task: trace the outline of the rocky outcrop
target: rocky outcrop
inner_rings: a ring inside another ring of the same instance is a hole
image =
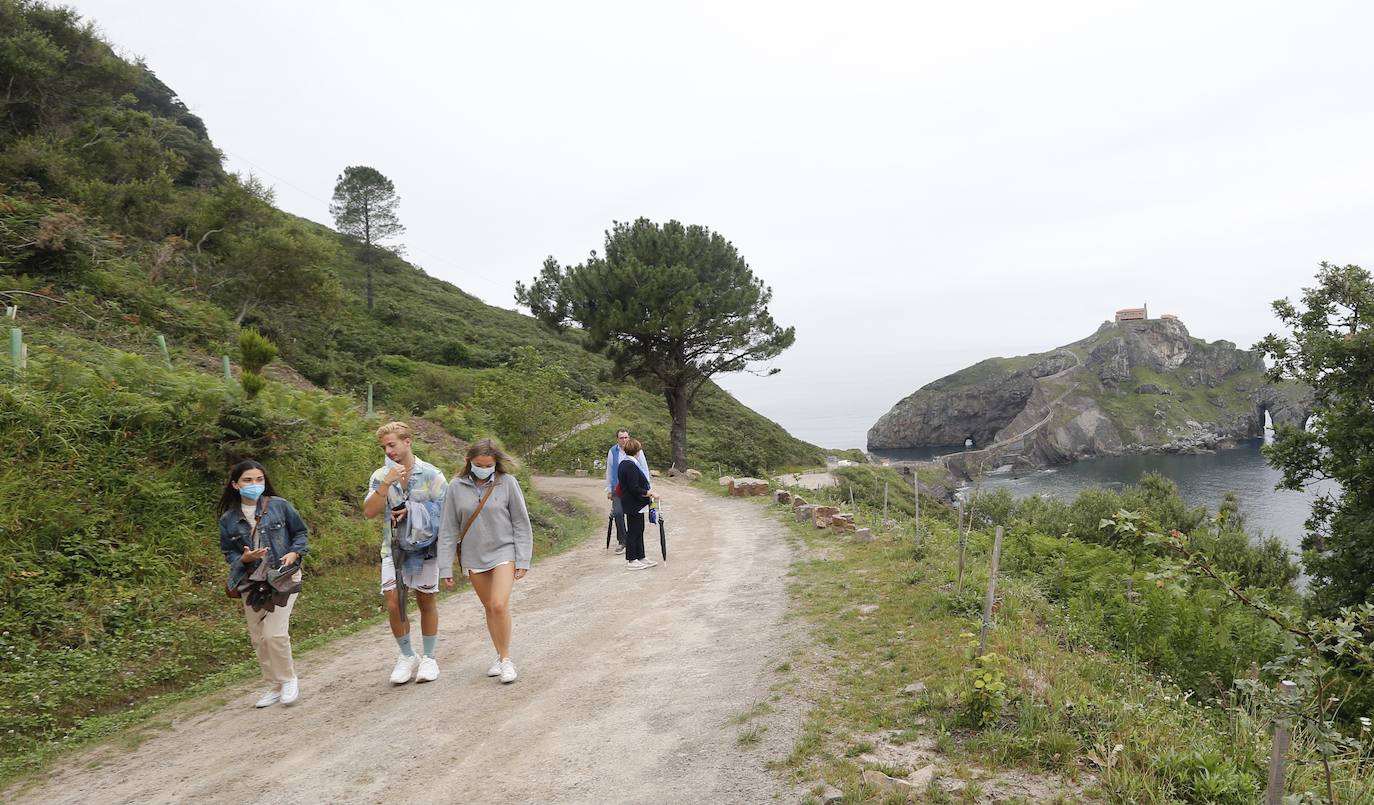
[[[1265,411],[1269,414],[1273,425],[1277,427],[1283,425],[1304,430],[1313,413],[1314,399],[1310,389],[1294,385],[1281,385],[1269,384],[1254,390],[1251,396],[1258,410],[1261,420]]]
[[[967,438],[978,444],[991,441],[993,436],[1022,411],[1033,390],[1029,374],[1020,373],[1009,377],[997,377],[968,386],[944,390],[927,387],[900,402],[869,430],[867,440],[869,449],[951,445],[964,443]]]
[[[771,485],[767,481],[756,478],[732,478],[727,485],[727,495],[732,496],[757,496],[767,494]]]
[[[868,431],[869,449],[896,448],[963,444],[967,438],[979,445],[989,443],[1023,411],[1035,390],[1037,380],[1059,374],[1076,366],[1080,360],[1071,351],[1057,351],[1035,356],[1012,369],[1004,368],[1004,359],[990,359],[961,372],[933,382],[900,402]]]
[[[868,432],[869,449],[947,446],[972,438],[976,448],[944,459],[947,469],[966,478],[1006,465],[1037,468],[1091,457],[1136,452],[1193,452],[1215,449],[1262,436],[1267,412],[1274,423],[1303,427],[1312,412],[1311,390],[1295,385],[1268,382],[1262,355],[1226,341],[1207,342],[1191,337],[1181,321],[1169,319],[1104,324],[1093,336],[1050,352],[1017,358],[994,358],[929,384],[893,406]]]

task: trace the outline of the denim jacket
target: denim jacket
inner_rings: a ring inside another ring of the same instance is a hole
[[[270,497],[259,521],[258,538],[259,544],[268,548],[267,560],[271,568],[280,566],[280,557],[292,552],[302,556],[308,552],[308,528],[293,506],[286,500],[276,497]],[[224,513],[219,519],[220,547],[229,566],[228,586],[235,588],[252,569],[255,563],[245,566],[242,560],[243,549],[250,548],[251,526],[239,507],[235,506]]]

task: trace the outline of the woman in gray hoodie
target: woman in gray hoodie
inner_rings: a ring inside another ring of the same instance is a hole
[[[517,674],[509,653],[512,627],[509,599],[514,582],[524,577],[530,567],[533,540],[532,527],[519,482],[510,472],[511,460],[492,440],[484,439],[471,444],[466,454],[466,462],[461,472],[451,483],[445,498],[439,538],[439,570],[445,586],[454,587],[453,570],[455,555],[461,549],[460,566],[466,569],[473,588],[484,607],[487,626],[498,658],[486,674],[507,683],[515,681]]]

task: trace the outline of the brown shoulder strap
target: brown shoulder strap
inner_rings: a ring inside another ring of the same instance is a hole
[[[494,489],[496,485],[495,479],[482,495],[477,506],[462,528],[457,541],[461,543]]]
[[[265,514],[268,496],[263,494],[255,505],[255,513],[254,522],[250,531],[250,543],[253,550],[257,550],[260,546],[258,542],[259,525],[261,521],[263,514]]]

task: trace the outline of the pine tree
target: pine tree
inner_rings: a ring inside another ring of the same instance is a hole
[[[365,246],[364,260],[366,276],[366,298],[369,312],[374,308],[374,291],[373,268],[374,248],[384,241],[405,232],[395,211],[401,199],[396,194],[392,181],[375,169],[367,166],[348,166],[338,178],[330,207],[338,231],[359,239]]]
[[[618,375],[658,381],[671,416],[671,447],[673,467],[687,468],[687,422],[689,406],[705,383],[716,374],[751,370],[749,365],[775,357],[795,342],[795,329],[778,327],[768,310],[772,291],[758,279],[730,241],[702,226],[686,226],[674,220],[660,226],[642,217],[631,224],[616,222],[605,236],[605,258],[593,254],[584,264],[561,268],[551,256],[531,284],[516,283],[516,299],[538,318],[555,328],[574,322],[587,331],[591,348],[603,349],[614,362]]]

